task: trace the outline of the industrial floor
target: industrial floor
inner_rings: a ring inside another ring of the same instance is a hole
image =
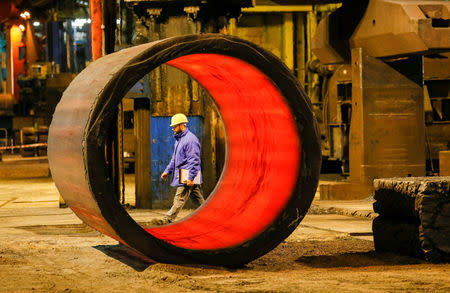
[[[232,270],[224,268],[200,265],[173,265],[149,263],[137,257],[114,240],[87,227],[67,208],[59,208],[59,195],[50,177],[34,179],[0,180],[0,292],[212,292],[336,292],[382,292],[405,291],[450,292],[450,264],[429,264],[418,259],[386,253],[378,253],[374,251],[371,233],[371,219],[375,216],[371,210],[372,200],[344,201],[321,201],[316,198],[310,211],[295,232],[273,251],[242,268]],[[130,209],[129,213],[139,223],[163,216],[164,210],[142,210]],[[132,187],[127,190],[126,200],[132,202]],[[188,215],[192,210],[184,210],[182,216]]]

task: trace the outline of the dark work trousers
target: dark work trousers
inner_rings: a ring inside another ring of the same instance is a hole
[[[201,206],[205,201],[203,197],[200,185],[195,185],[190,187],[184,186],[177,187],[176,192],[174,199],[173,204],[170,210],[166,213],[165,217],[169,222],[173,222],[185,204],[188,198],[192,200],[197,207]]]

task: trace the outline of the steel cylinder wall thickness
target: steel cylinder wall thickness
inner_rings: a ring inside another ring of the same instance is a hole
[[[227,266],[239,266],[249,262],[270,251],[293,232],[308,211],[317,187],[321,160],[319,132],[310,102],[297,80],[283,63],[271,53],[247,41],[235,37],[215,34],[203,34],[171,38],[125,49],[98,59],[77,76],[66,90],[56,109],[50,129],[48,151],[51,172],[57,188],[69,206],[86,224],[136,250],[155,261],[171,263],[202,263]],[[105,159],[105,138],[114,118],[114,110],[131,87],[145,75],[162,64],[178,68],[197,80],[213,97],[220,111],[227,132],[227,159],[220,181],[206,203],[196,212],[184,220],[168,225],[144,229],[133,220],[116,199]]]

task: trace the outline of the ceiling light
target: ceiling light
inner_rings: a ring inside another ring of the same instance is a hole
[[[20,16],[25,19],[29,19],[31,16],[30,12],[26,11],[25,11],[21,13]]]

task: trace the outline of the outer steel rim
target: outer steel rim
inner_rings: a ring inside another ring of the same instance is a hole
[[[48,155],[53,178],[58,189],[69,206],[86,224],[142,253],[155,261],[175,263],[203,263],[230,266],[242,265],[270,251],[294,231],[307,212],[316,191],[321,160],[319,132],[309,99],[296,79],[279,59],[265,50],[249,42],[231,36],[212,34],[204,34],[171,38],[134,47],[111,54],[100,59],[90,65],[78,75],[67,89],[56,109],[49,133]],[[206,53],[223,55],[236,58],[256,68],[272,81],[283,97],[293,116],[298,138],[302,145],[301,149],[296,150],[301,158],[294,187],[288,200],[273,220],[264,229],[238,245],[215,249],[189,249],[166,242],[148,233],[134,221],[115,199],[114,190],[108,178],[104,154],[104,138],[113,118],[114,110],[127,91],[143,76],[160,65],[183,56]]]

